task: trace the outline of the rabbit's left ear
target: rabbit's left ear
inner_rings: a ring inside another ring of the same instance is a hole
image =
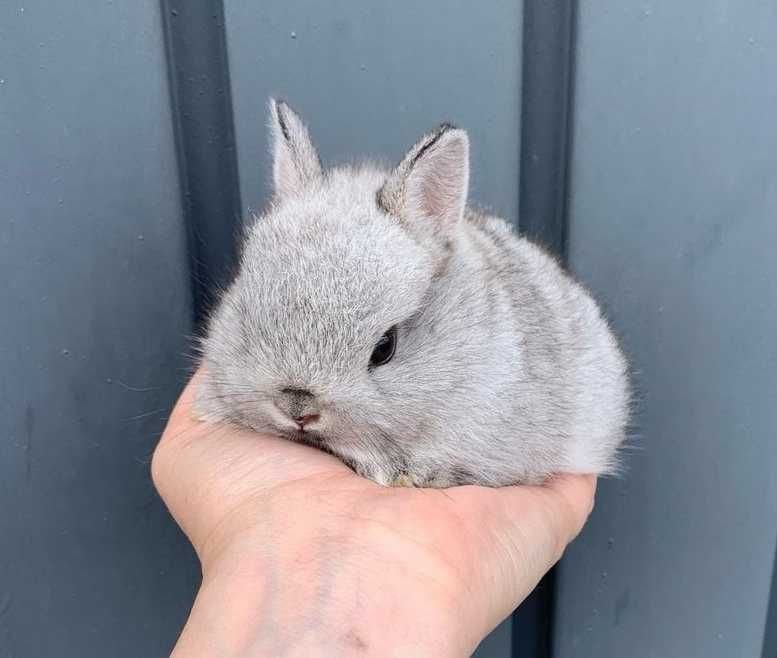
[[[411,231],[422,236],[448,237],[463,216],[467,200],[469,176],[469,141],[467,133],[448,124],[443,124],[433,133],[426,135],[414,145],[390,175],[378,194],[378,203],[387,212],[397,217]]]
[[[297,114],[283,100],[270,99],[270,126],[272,142],[273,170],[274,185],[276,196],[283,197],[296,194],[307,185],[321,177],[322,167],[317,151],[312,142],[306,126]]]

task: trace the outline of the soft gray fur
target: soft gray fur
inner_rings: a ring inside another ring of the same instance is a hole
[[[629,405],[627,363],[592,297],[537,246],[514,235],[504,221],[466,208],[469,169],[467,132],[445,125],[422,138],[392,172],[370,165],[323,170],[305,125],[284,102],[270,101],[275,195],[266,212],[248,227],[239,273],[212,317],[202,350],[206,374],[197,399],[200,416],[302,441],[334,453],[360,473],[382,484],[445,486],[468,483],[495,485],[538,482],[555,472],[610,473],[616,468],[616,450],[623,440]],[[376,368],[367,366],[378,339],[395,324],[399,334],[394,359]],[[291,417],[316,414],[318,418],[301,430]]]

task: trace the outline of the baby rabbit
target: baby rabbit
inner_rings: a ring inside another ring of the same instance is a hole
[[[516,237],[504,221],[467,208],[469,142],[466,132],[446,124],[421,138],[392,171],[370,165],[323,168],[304,122],[282,101],[270,100],[275,195],[265,212],[248,227],[239,272],[212,316],[202,348],[205,373],[196,401],[200,416],[303,442],[335,454],[360,474],[381,484],[444,487],[463,484],[500,485],[540,482],[554,472],[611,473],[617,466],[615,453],[624,436],[629,404],[628,365],[595,302],[551,257],[529,241]]]

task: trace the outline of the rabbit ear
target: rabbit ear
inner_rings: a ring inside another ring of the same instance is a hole
[[[318,154],[310,138],[307,128],[298,115],[282,100],[270,99],[270,127],[273,147],[273,171],[275,194],[281,197],[297,194],[300,189],[321,176],[322,168]]]
[[[390,175],[378,194],[378,203],[387,212],[399,218],[414,233],[426,236],[447,239],[463,215],[467,200],[469,173],[469,143],[467,132],[444,123],[433,133],[426,135],[414,145]]]

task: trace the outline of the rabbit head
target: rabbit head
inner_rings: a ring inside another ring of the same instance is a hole
[[[446,124],[419,140],[391,172],[370,166],[324,169],[304,123],[283,101],[270,101],[274,194],[265,212],[248,227],[238,275],[212,316],[202,349],[206,375],[197,400],[201,415],[320,446],[346,459],[374,477],[389,457],[400,468],[428,418],[449,418],[440,382],[452,367],[453,338],[440,329],[430,345],[430,326],[423,313],[436,293],[464,214],[469,179],[467,133]]]

